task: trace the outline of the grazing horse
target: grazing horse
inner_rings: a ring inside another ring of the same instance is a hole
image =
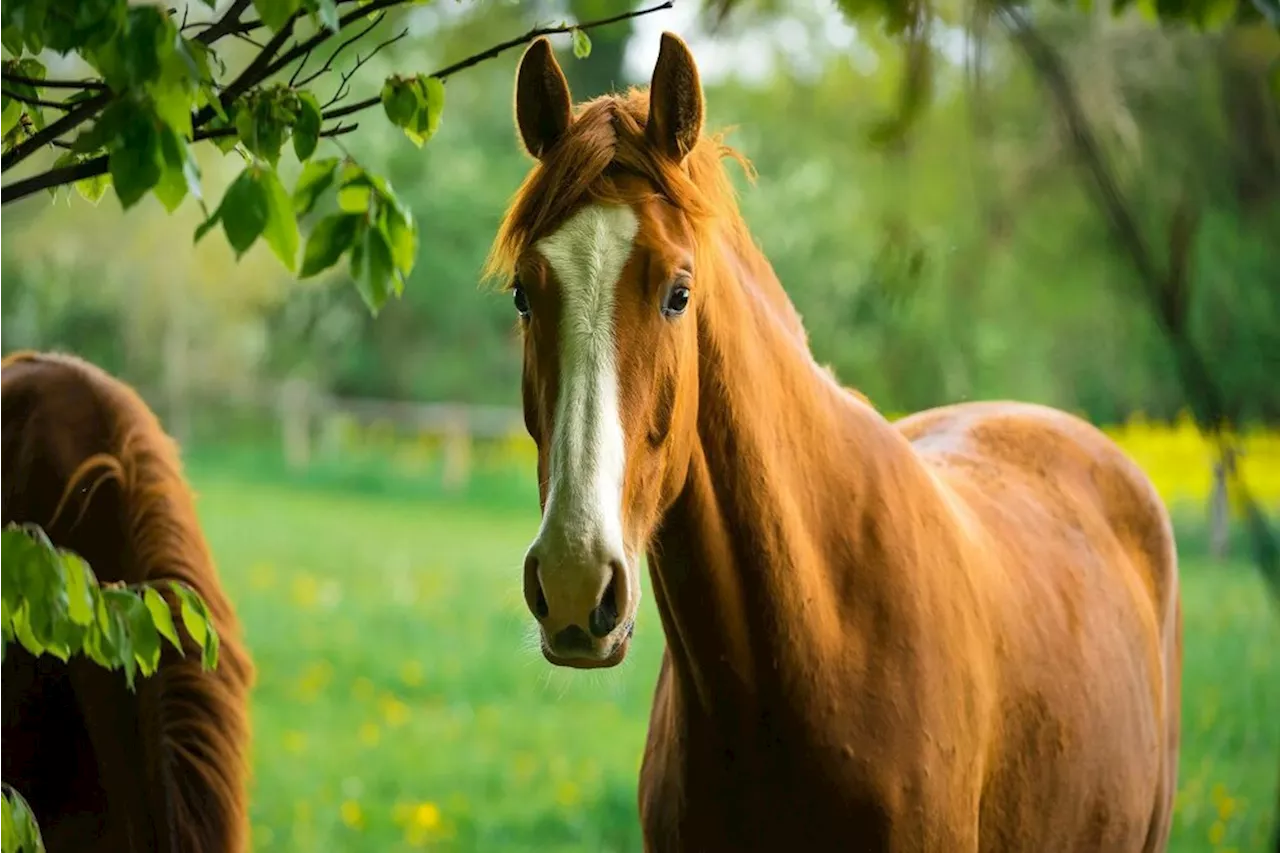
[[[573,109],[567,83],[546,40],[532,43],[518,66],[514,104],[519,137],[536,162],[505,214],[487,269],[508,282],[522,328],[524,421],[537,446],[542,523],[524,561],[523,588],[550,663],[576,667],[611,667],[627,655],[640,593],[639,558],[644,552],[666,641],[639,784],[639,806],[647,850],[660,851],[835,849],[890,851],[1153,851],[1165,848],[1175,786],[1180,694],[1181,622],[1175,550],[1168,513],[1140,469],[1094,426],[1062,412],[1030,404],[987,402],[934,408],[893,424],[813,361],[800,318],[742,220],[722,160],[738,156],[703,130],[704,100],[694,60],[680,39],[665,33],[649,89],[598,98]]]
[[[122,673],[109,671],[78,655],[66,663],[10,646],[3,664],[3,779],[27,798],[51,853],[87,851],[162,851],[166,853],[239,853],[248,847],[246,792],[249,747],[248,694],[254,675],[231,604],[222,591],[173,442],[135,391],[93,365],[69,356],[18,352],[3,359],[0,392],[3,414],[2,523],[38,523],[54,544],[83,556],[101,582],[184,581],[205,599],[221,641],[219,665],[212,671],[202,671],[198,650],[185,635],[186,657],[166,646],[157,674],[137,680],[137,693],[128,690]]]

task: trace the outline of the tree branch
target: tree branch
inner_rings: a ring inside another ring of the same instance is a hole
[[[408,35],[408,28],[406,28],[397,35],[378,44],[367,54],[363,56],[358,55],[355,63],[352,68],[341,74],[341,80],[332,97],[322,107],[326,109],[349,94],[348,83],[361,67],[374,57],[379,52]]]
[[[250,63],[223,92],[221,100],[224,107],[229,107],[239,95],[262,82],[272,73],[272,59],[292,35],[293,29],[302,12],[297,10],[290,18],[272,37]],[[202,112],[208,114],[200,124],[207,122],[215,113],[211,108],[206,107]]]
[[[336,34],[325,30],[291,49],[275,61],[271,59],[289,37],[297,19],[296,15],[276,34],[254,61],[223,91],[222,102],[229,105],[239,94],[257,85],[278,70]],[[657,5],[579,24],[537,28],[439,70],[433,76],[444,79],[544,35],[564,34],[576,29],[588,30],[672,8],[675,0],[667,0]],[[0,204],[7,205],[40,191],[106,173],[108,169],[108,157],[103,155],[76,164],[55,168],[5,186]],[[4,169],[28,156],[31,152],[68,132],[98,112],[114,95],[105,91],[101,96],[82,102],[82,108],[68,114],[5,156]],[[196,37],[206,44],[239,27],[238,17],[252,0],[237,0],[220,21]],[[402,3],[407,0],[374,0],[340,19],[339,32],[357,18]],[[230,129],[203,129],[214,113],[206,107],[193,121],[196,132],[193,141],[230,135]],[[326,120],[338,119],[380,103],[378,97],[324,113]],[[336,137],[353,131],[357,126],[340,124],[323,132],[321,136]]]
[[[81,102],[78,108],[72,110],[0,157],[0,172],[4,172],[27,159],[36,151],[60,138],[96,116],[116,96],[103,84],[97,96]],[[212,26],[198,35],[195,40],[208,45],[236,27],[242,14],[251,4],[252,0],[235,0],[226,13]],[[9,202],[10,194],[6,191],[4,202]],[[46,81],[40,85],[49,86],[50,82]]]
[[[195,36],[194,40],[207,46],[211,44],[224,36],[240,30],[240,18],[251,4],[253,0],[235,0],[224,15],[206,29]]]
[[[237,132],[235,128],[206,128],[195,131],[192,142],[236,136]],[[321,131],[318,137],[327,138],[344,135],[355,130],[360,125],[353,123],[346,125],[340,123],[333,127]]]
[[[585,31],[664,10],[673,8],[675,0],[667,0],[661,4],[575,25],[563,25],[531,29],[523,35],[501,43],[446,67],[430,75],[443,80],[454,74],[496,57],[509,49],[529,43],[542,36],[568,33],[576,29]],[[328,111],[323,115],[327,119],[341,118],[377,105],[381,102],[380,95]]]
[[[258,79],[250,85],[255,85],[288,65],[295,60],[318,47],[337,35],[348,26],[359,18],[399,5],[406,4],[409,0],[372,0],[372,1],[345,15],[340,18],[337,33],[324,28],[306,40],[296,45],[264,69]]]
[[[3,203],[7,204],[44,190],[105,174],[109,171],[109,159],[107,155],[102,155],[89,160],[51,169],[26,179],[18,181],[4,187]],[[354,122],[349,124],[340,123],[319,133],[320,138],[333,138],[346,135],[358,129],[359,124]],[[196,140],[204,140],[234,135],[235,130],[218,128],[199,131],[196,135]]]
[[[321,68],[299,81],[290,85],[304,86],[312,82],[332,68],[332,64],[336,59],[346,48],[366,35],[385,19],[386,13],[382,11],[365,28],[341,43],[330,55]],[[357,57],[357,68],[361,62]],[[375,48],[375,53],[382,48]],[[407,28],[402,34],[407,34]],[[310,56],[310,50],[306,55]]]
[[[115,96],[108,91],[80,103],[79,108],[72,110],[0,157],[0,172],[6,171],[25,160],[36,151],[75,129],[98,114]]]
[[[74,108],[76,102],[68,103],[27,97],[19,95],[11,90],[0,87],[0,91],[3,95],[12,99],[28,105],[52,108],[68,111]]]
[[[71,89],[97,91],[105,91],[109,88],[100,81],[89,80],[79,81],[48,79],[39,79],[6,72],[0,75],[4,82],[20,85],[26,85],[36,88]]]
[[[106,173],[108,169],[108,155],[102,155],[93,159],[70,165],[54,168],[3,187],[3,204],[7,204],[43,190],[67,184]]]

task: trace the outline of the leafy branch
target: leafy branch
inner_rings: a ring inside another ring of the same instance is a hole
[[[134,690],[136,675],[150,676],[159,669],[162,637],[184,656],[186,652],[177,633],[171,607],[155,584],[99,583],[90,566],[75,553],[54,546],[40,527],[33,525],[9,525],[1,532],[3,587],[0,597],[0,659],[6,654],[9,644],[15,641],[34,656],[49,654],[65,662],[74,654],[83,654],[104,668],[124,671],[127,685]],[[206,605],[193,589],[177,580],[163,583],[177,603],[181,621],[200,653],[203,668],[210,671],[218,664],[219,638]]]
[[[76,554],[54,546],[40,526],[10,524],[0,534],[0,661],[14,641],[36,658],[47,653],[65,662],[78,653],[110,671],[123,670],[128,689],[136,691],[136,675],[151,676],[159,670],[164,640],[183,656],[187,654],[178,632],[171,603],[156,584],[99,583],[90,566]],[[217,667],[220,640],[205,601],[192,589],[182,582],[170,581],[162,584],[177,605],[178,617],[200,656],[202,668],[207,671]],[[36,819],[26,799],[8,784],[4,784],[0,815],[3,852],[41,853],[45,848]]]
[[[194,237],[198,240],[219,224],[238,258],[261,237],[289,271],[305,277],[320,274],[347,256],[350,275],[369,308],[375,314],[390,295],[399,295],[415,263],[417,223],[386,180],[369,172],[349,157],[314,160],[321,141],[354,132],[359,125],[344,119],[377,106],[416,145],[423,146],[440,128],[447,78],[544,35],[570,34],[576,57],[590,53],[588,30],[671,8],[674,0],[592,21],[537,27],[432,73],[392,74],[375,95],[345,104],[353,77],[373,56],[408,35],[404,28],[339,67],[343,55],[386,23],[389,11],[413,0],[235,0],[215,21],[190,23],[172,9],[120,0],[78,0],[73,13],[50,12],[49,0],[9,0],[0,7],[0,40],[12,58],[4,61],[2,172],[51,147],[62,152],[45,170],[4,185],[2,204],[70,185],[94,204],[110,189],[126,211],[150,194],[172,212],[191,195],[206,214]],[[209,141],[226,154],[237,149],[247,164],[212,211],[204,198],[193,146]],[[77,55],[95,70],[97,79],[51,83],[36,56],[45,50]],[[214,49],[225,39],[245,39],[260,28],[271,32],[237,73],[228,74]],[[340,213],[316,221],[303,245],[300,223],[316,205],[315,187],[334,191]],[[304,168],[292,193],[286,190],[277,169],[286,143]],[[334,71],[340,76],[333,96],[322,102],[309,87]],[[73,89],[64,101],[43,97],[45,89]],[[320,67],[307,72],[308,61],[321,49],[329,53]],[[309,17],[315,32],[299,34],[300,25]],[[44,110],[62,112],[46,123]]]

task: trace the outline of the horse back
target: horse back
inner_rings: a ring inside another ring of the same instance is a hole
[[[983,843],[991,849],[1022,849],[1030,839],[1018,836],[1022,827],[1036,827],[1060,838],[1086,839],[1098,849],[1162,850],[1171,816],[1177,761],[1180,693],[1181,632],[1176,553],[1169,515],[1148,478],[1109,437],[1083,420],[1043,406],[998,402],[961,404],[922,412],[897,423],[948,500],[968,544],[966,566],[982,593],[996,645],[997,701],[985,763],[983,824],[1008,830],[1003,838],[984,832]],[[1060,814],[1062,825],[1044,828],[1043,815]],[[1046,774],[1041,764],[1061,769]]]

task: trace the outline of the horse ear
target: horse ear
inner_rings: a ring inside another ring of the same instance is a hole
[[[663,32],[660,51],[650,85],[649,110],[646,132],[649,142],[679,163],[693,148],[701,134],[704,117],[704,101],[700,79],[694,59],[686,44],[673,33]]]
[[[517,124],[525,149],[535,158],[541,159],[564,134],[572,120],[570,91],[567,81],[555,57],[548,39],[543,37],[534,41],[523,55],[518,68],[515,98]]]

